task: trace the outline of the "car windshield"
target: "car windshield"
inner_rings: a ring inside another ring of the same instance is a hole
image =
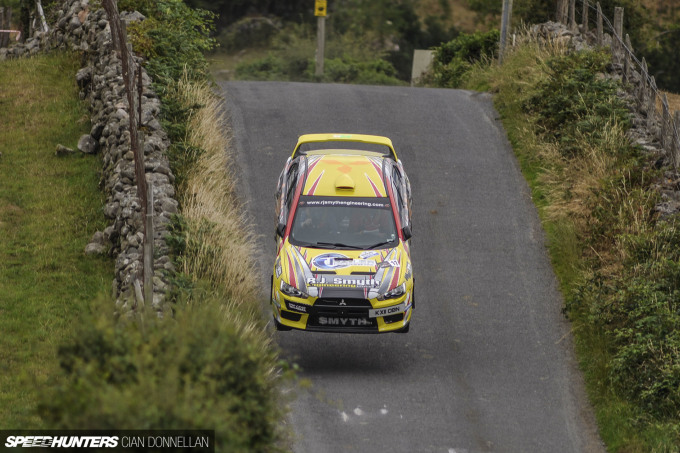
[[[309,247],[337,249],[378,249],[395,247],[398,243],[397,232],[390,203],[388,198],[355,197],[334,197],[302,196],[299,201],[290,235],[290,242],[294,245]]]

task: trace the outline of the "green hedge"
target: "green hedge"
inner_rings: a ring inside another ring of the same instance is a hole
[[[501,33],[496,29],[485,33],[479,32],[471,34],[462,34],[450,41],[434,48],[435,52],[431,72],[424,79],[424,83],[438,87],[449,88],[458,88],[462,86],[466,75],[474,64],[485,59],[492,59],[497,52]]]
[[[114,319],[110,314],[110,300],[94,304],[91,312],[83,317],[72,341],[59,347],[59,356],[64,375],[44,397],[39,411],[50,427],[60,429],[215,429],[218,450],[231,452],[274,451],[282,414],[277,393],[279,378],[272,366],[276,361],[274,350],[254,324],[245,322],[233,311],[226,311],[218,300],[209,299],[182,308],[160,320],[154,311],[129,319]]]

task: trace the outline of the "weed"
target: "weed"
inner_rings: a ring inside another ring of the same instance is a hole
[[[547,234],[552,261],[566,300],[565,313],[571,318],[576,336],[577,351],[586,376],[588,391],[595,406],[601,435],[611,451],[676,451],[680,442],[680,334],[680,309],[677,302],[680,297],[680,237],[675,220],[660,222],[654,210],[660,195],[650,187],[659,176],[644,154],[630,144],[626,136],[629,117],[617,95],[618,84],[602,74],[610,63],[605,53],[589,51],[565,55],[564,49],[551,44],[539,45],[529,36],[524,36],[520,46],[510,51],[502,66],[481,62],[472,66],[468,80],[497,93],[495,100],[514,148],[529,182]]]

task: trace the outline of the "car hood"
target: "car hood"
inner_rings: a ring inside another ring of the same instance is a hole
[[[410,261],[402,241],[397,247],[377,250],[336,250],[309,248],[292,245],[286,240],[276,261],[275,272],[291,285],[312,297],[350,297],[372,299],[393,289],[411,277],[412,273]]]

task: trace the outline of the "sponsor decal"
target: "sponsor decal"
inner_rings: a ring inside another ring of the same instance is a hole
[[[336,288],[376,288],[380,286],[380,281],[368,276],[368,278],[350,279],[341,277],[327,278],[324,276],[319,277],[311,277],[307,279],[306,284],[311,287]]]
[[[346,261],[350,259],[346,256],[341,254],[335,253],[326,253],[318,256],[313,259],[311,264],[316,267],[323,270],[335,270],[335,269],[347,267]]]
[[[287,305],[290,310],[299,312],[303,313],[307,313],[307,309],[308,307],[304,305],[295,303],[293,302],[287,301]]]
[[[388,209],[391,207],[390,202],[376,201],[362,201],[347,199],[306,199],[307,200],[300,199],[297,206],[304,207],[326,206],[335,207],[348,207]]]
[[[340,269],[352,266],[368,266],[372,267],[376,265],[375,260],[357,259],[353,259],[338,253],[325,253],[314,258],[311,264],[319,269],[326,270],[333,270]]]
[[[380,254],[378,251],[370,250],[369,251],[365,251],[360,254],[360,258],[365,259],[371,258],[380,255]]]
[[[319,324],[326,326],[369,326],[373,324],[369,319],[363,318],[347,318],[325,317],[319,317]]]
[[[389,259],[382,262],[379,267],[381,268],[385,268],[389,267],[398,268],[400,267],[400,262],[397,260],[393,259]]]

